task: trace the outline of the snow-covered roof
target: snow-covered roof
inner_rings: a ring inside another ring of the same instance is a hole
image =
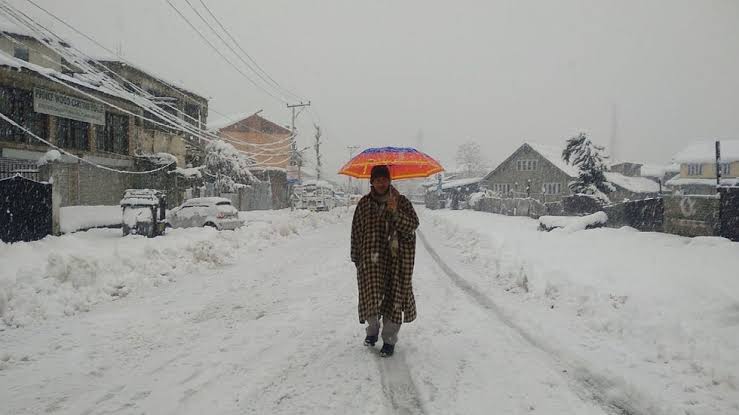
[[[124,67],[128,67],[145,75],[157,81],[166,85],[180,90],[191,95],[201,98],[207,101],[206,95],[202,93],[193,90],[189,87],[182,86],[180,82],[169,81],[160,75],[148,69],[144,69],[138,64],[134,65],[127,61],[123,61],[111,59],[101,58],[96,60],[104,65],[109,64],[116,65],[120,65]]]
[[[538,143],[526,142],[529,146],[546,159],[568,175],[572,177],[576,177],[580,174],[578,168],[565,162],[562,158],[562,149],[554,146],[539,144]]]
[[[162,165],[177,164],[177,157],[169,153],[163,152],[158,153],[148,154],[137,154],[136,157],[142,158],[147,160],[155,164]]]
[[[189,179],[196,178],[200,178],[203,176],[201,171],[205,168],[204,164],[203,166],[184,168],[177,167],[175,170],[168,172],[171,173],[178,174],[184,177]]]
[[[681,177],[678,175],[671,179],[666,182],[666,185],[670,186],[691,185],[699,185],[716,186],[716,178],[699,178]],[[723,178],[719,181],[721,186],[739,186],[739,178]]]
[[[86,76],[89,74],[75,74],[75,76],[69,76],[53,69],[37,65],[14,57],[5,52],[0,53],[0,66],[3,66],[20,69],[22,68],[45,76],[50,76],[65,82],[100,92],[112,96],[124,99],[136,103],[132,99],[132,95],[111,88],[102,83],[97,83],[92,80],[92,77]]]
[[[211,131],[216,131],[220,129],[231,125],[243,120],[254,114],[254,111],[249,111],[247,112],[243,112],[232,114],[216,119],[208,121],[207,125],[207,129]]]
[[[693,143],[679,152],[673,157],[673,161],[677,163],[706,163],[715,161],[715,140],[704,140]],[[720,140],[721,160],[727,162],[739,161],[739,140]]]
[[[442,189],[448,189],[470,185],[479,183],[484,178],[480,177],[471,178],[452,180],[442,183]]]
[[[636,177],[624,176],[623,174],[614,172],[604,172],[605,176],[608,181],[629,191],[637,193],[654,193],[659,192],[659,184],[645,177]]]
[[[666,165],[654,164],[646,164],[642,165],[640,170],[641,176],[646,177],[663,177],[665,174],[673,172],[680,172],[680,165],[676,163]]]

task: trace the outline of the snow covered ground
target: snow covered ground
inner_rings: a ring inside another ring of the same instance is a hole
[[[739,278],[739,244],[720,238],[686,238],[662,233],[641,233],[629,228],[615,229],[603,228],[574,232],[560,229],[549,232],[538,232],[538,221],[470,211],[427,211],[424,217],[427,223],[426,236],[444,258],[482,295],[488,296],[507,315],[511,322],[544,348],[588,372],[604,376],[614,400],[628,401],[641,413],[714,414],[739,413]]]
[[[262,413],[545,414],[716,414],[737,412],[737,328],[739,324],[738,287],[731,271],[737,269],[737,245],[718,239],[694,239],[613,229],[537,232],[537,221],[466,211],[423,211],[414,282],[419,312],[418,320],[403,327],[395,357],[380,360],[377,351],[360,346],[364,334],[356,319],[356,281],[348,250],[351,210],[342,208],[326,213],[277,211],[247,213],[248,226],[232,233],[203,229],[175,230],[159,238],[120,237],[120,230],[93,230],[26,243],[0,245],[0,398],[4,414],[201,413],[225,414]]]

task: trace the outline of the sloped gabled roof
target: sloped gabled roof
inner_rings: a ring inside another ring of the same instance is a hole
[[[544,145],[536,143],[526,142],[511,154],[507,159],[502,162],[491,172],[482,179],[486,181],[491,177],[503,166],[510,162],[514,157],[522,151],[527,148],[539,154],[543,158],[549,162],[555,167],[571,178],[575,178],[579,175],[579,171],[576,167],[564,162],[561,157],[561,150],[554,146]]]

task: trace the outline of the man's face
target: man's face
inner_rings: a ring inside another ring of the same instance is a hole
[[[390,183],[390,179],[383,177],[377,177],[370,182],[377,194],[384,195],[389,189]]]

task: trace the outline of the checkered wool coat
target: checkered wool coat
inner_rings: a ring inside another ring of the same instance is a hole
[[[376,201],[368,194],[359,201],[353,217],[351,237],[351,259],[357,267],[358,290],[359,294],[358,305],[359,322],[364,323],[370,316],[382,316],[396,323],[411,322],[416,318],[416,307],[412,287],[412,275],[414,266],[416,237],[415,232],[420,222],[411,203],[406,197],[399,195],[397,201],[397,209],[394,214],[387,211],[383,203]],[[394,229],[397,233],[398,253],[394,258],[391,254],[389,238],[392,234]]]

